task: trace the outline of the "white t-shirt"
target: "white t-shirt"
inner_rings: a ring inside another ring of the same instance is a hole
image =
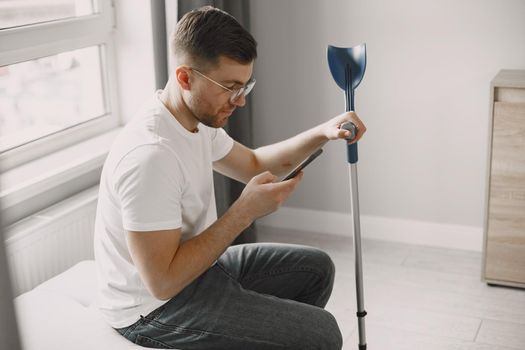
[[[223,129],[214,129],[199,123],[197,133],[193,133],[184,128],[160,101],[158,91],[155,96],[121,132],[112,147],[104,165],[101,177],[95,227],[94,247],[98,281],[97,305],[110,325],[115,328],[127,327],[166,302],[152,296],[145,286],[130,256],[127,241],[127,231],[149,231],[181,228],[183,241],[203,231],[217,219],[213,182],[212,162],[223,158],[233,148],[233,141]]]

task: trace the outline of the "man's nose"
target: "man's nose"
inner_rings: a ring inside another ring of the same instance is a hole
[[[241,94],[232,104],[238,107],[243,107],[246,103],[246,98],[244,94]]]

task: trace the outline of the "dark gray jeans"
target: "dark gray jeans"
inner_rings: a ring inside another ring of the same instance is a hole
[[[319,249],[303,246],[283,244],[262,243],[231,246],[211,268],[168,302],[130,326],[116,330],[129,340],[141,346],[153,348],[204,349],[303,349],[342,349],[342,337],[335,318],[324,309],[332,291],[335,269],[330,257]]]

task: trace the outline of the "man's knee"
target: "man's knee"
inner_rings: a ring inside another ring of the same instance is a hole
[[[319,249],[315,248],[313,251],[315,262],[315,266],[322,271],[322,275],[325,281],[325,288],[332,289],[335,277],[335,266],[330,256],[325,252]]]
[[[323,267],[326,272],[331,278],[333,281],[335,274],[335,266],[331,258],[326,252],[322,251],[320,251],[320,256],[321,262]]]
[[[302,334],[297,334],[296,344],[292,345],[294,349],[300,349],[305,350],[309,349],[314,350],[341,350],[343,341],[342,335],[336,320],[330,313],[322,309],[319,309],[315,316],[315,322],[312,324],[308,323],[309,329],[304,329]]]
[[[317,267],[328,273],[333,275],[335,271],[335,266],[330,256],[324,251],[318,248],[311,247],[307,247],[305,253],[308,257],[311,263],[312,263]]]
[[[336,320],[335,317],[328,312],[325,311],[323,319],[318,332],[316,332],[318,337],[318,345],[317,349],[338,350],[342,349],[342,335]]]

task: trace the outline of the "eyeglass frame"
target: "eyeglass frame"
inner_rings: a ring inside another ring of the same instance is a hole
[[[256,81],[253,77],[243,86],[238,89],[231,89],[225,86],[209,77],[198,70],[194,68],[190,68],[191,70],[196,72],[199,75],[211,82],[217,85],[227,91],[231,93],[231,95],[229,99],[230,103],[234,103],[242,96],[246,97],[250,93],[254,86]]]

